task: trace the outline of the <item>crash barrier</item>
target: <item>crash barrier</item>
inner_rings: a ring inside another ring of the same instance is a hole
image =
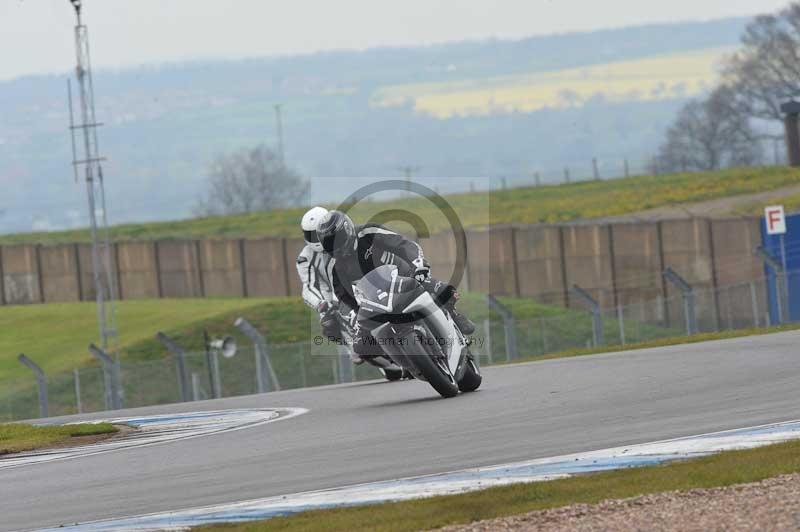
[[[758,218],[690,219],[629,223],[513,226],[492,226],[485,230],[466,230],[466,270],[455,276],[462,291],[535,298],[538,302],[572,307],[571,287],[578,284],[603,308],[673,296],[674,289],[660,275],[670,265],[697,289],[713,289],[730,284],[755,281],[764,276],[764,264],[753,252],[763,242]],[[295,269],[295,259],[303,244],[299,239],[263,238],[250,240],[181,240],[114,243],[111,260],[118,299],[158,298],[299,296],[300,288]],[[0,305],[66,301],[91,301],[95,300],[90,248],[87,244],[69,244],[54,246],[20,245],[0,247]],[[422,241],[436,277],[449,280],[456,269],[458,247],[452,234],[440,233]]]
[[[216,370],[205,352],[184,351],[179,345],[165,351],[165,356],[156,360],[132,361],[123,357],[111,380],[102,366],[91,366],[64,373],[40,375],[30,374],[27,380],[4,387],[0,395],[0,421],[33,418],[48,413],[52,416],[104,410],[110,397],[115,395],[106,388],[119,382],[117,395],[124,407],[132,407],[242,395],[271,390],[289,389],[382,378],[377,369],[367,364],[348,366],[344,372],[341,346],[306,342],[283,344],[270,343],[267,339],[255,337],[250,345],[242,345],[232,358],[219,357]],[[467,299],[461,304],[469,315],[479,316],[471,349],[483,366],[572,350],[633,344],[667,338],[719,331],[762,328],[777,324],[771,320],[767,298],[768,278],[712,290],[694,288],[689,308],[682,293],[638,303],[594,308],[575,298],[568,309],[549,306],[520,305],[513,308],[537,307],[532,318],[530,309],[513,313],[509,305],[503,305],[504,313],[480,298],[476,306],[466,307]],[[788,277],[800,276],[800,272],[790,272]],[[508,325],[513,323],[513,334],[509,334]],[[687,312],[693,313],[693,319],[687,320]],[[220,384],[215,394],[215,378]]]

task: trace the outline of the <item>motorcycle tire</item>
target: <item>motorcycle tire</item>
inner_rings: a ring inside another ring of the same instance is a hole
[[[467,358],[465,371],[458,383],[458,387],[461,392],[472,392],[478,389],[482,382],[482,376],[479,368],[472,355],[470,354]]]
[[[425,354],[421,353],[413,357],[413,363],[429,383],[442,397],[447,398],[455,397],[459,392],[459,388],[453,376],[447,367],[447,362],[443,353],[437,342],[427,342],[420,331],[414,331],[418,338],[418,345],[424,346]]]

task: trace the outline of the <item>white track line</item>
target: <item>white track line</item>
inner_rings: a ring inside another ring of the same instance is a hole
[[[0,459],[0,469],[27,466],[120,451],[136,447],[156,445],[250,428],[291,418],[307,412],[304,408],[274,408],[270,409],[240,409],[117,418],[91,422],[93,423],[106,422],[130,425],[138,429],[129,434],[90,445],[37,451],[22,453]]]

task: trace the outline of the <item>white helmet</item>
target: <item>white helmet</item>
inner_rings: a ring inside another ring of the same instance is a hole
[[[302,218],[301,222],[301,226],[306,244],[310,246],[314,250],[319,252],[323,251],[322,245],[319,241],[316,231],[318,225],[321,220],[329,211],[322,207],[316,206],[307,211]]]

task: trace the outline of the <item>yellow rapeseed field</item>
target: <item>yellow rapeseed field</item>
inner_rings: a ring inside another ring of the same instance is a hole
[[[413,102],[416,111],[443,118],[459,115],[482,115],[514,111],[529,112],[548,107],[565,107],[578,105],[593,97],[601,95],[608,101],[639,100],[654,100],[695,94],[713,85],[721,58],[734,50],[726,47],[700,50],[556,71],[439,83],[408,84],[389,86],[379,90],[373,97],[372,104],[376,106],[392,106]]]

